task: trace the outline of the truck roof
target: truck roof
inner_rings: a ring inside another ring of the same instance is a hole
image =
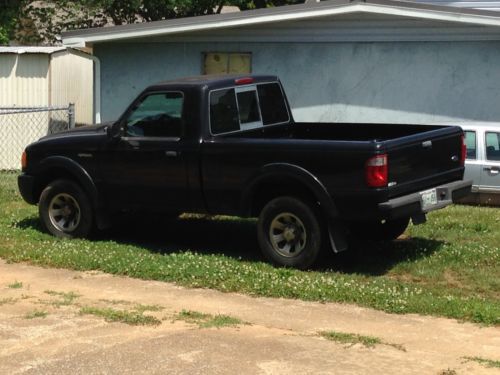
[[[275,75],[240,74],[233,74],[229,75],[225,74],[226,75],[205,75],[186,77],[157,83],[148,87],[147,90],[159,90],[171,88],[173,85],[177,88],[182,87],[188,87],[192,88],[195,87],[206,86],[210,89],[215,89],[235,85],[237,80],[241,79],[250,78],[256,83],[278,81],[278,77]]]

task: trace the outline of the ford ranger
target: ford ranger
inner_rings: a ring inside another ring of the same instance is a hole
[[[462,130],[458,127],[399,124],[327,123],[295,122],[278,77],[261,75],[237,76],[225,75],[192,77],[156,84],[145,89],[115,122],[80,128],[45,137],[27,147],[22,157],[22,172],[18,180],[20,191],[26,202],[38,204],[41,221],[46,230],[58,237],[86,237],[93,228],[103,228],[109,225],[111,216],[122,211],[157,211],[167,213],[190,212],[258,217],[257,234],[260,247],[267,259],[276,265],[307,268],[316,262],[324,249],[338,252],[347,249],[350,236],[390,241],[403,233],[410,220],[415,224],[425,223],[427,212],[445,207],[470,192],[472,182],[463,180],[466,149]]]

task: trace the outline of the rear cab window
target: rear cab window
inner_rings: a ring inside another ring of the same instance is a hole
[[[476,133],[477,132],[468,130],[464,132],[465,136],[466,150],[467,150],[466,155],[466,159],[471,160],[475,160],[477,157],[477,148]]]
[[[270,82],[216,90],[212,91],[209,96],[210,104],[210,129],[212,134],[215,135],[247,130],[286,123],[290,120],[289,114],[281,87],[278,82]]]

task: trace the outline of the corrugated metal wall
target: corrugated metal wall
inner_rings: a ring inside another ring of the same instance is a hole
[[[0,106],[4,107],[15,106],[47,106],[49,103],[48,80],[49,72],[49,55],[45,54],[0,54]]]
[[[47,106],[49,102],[48,87],[49,65],[49,54],[9,54],[0,54],[0,107],[32,107]],[[23,149],[27,144],[47,134],[49,121],[48,113],[38,113],[36,117],[32,115],[18,115],[0,114],[0,134],[2,157],[0,164],[0,169],[20,169],[19,159]]]
[[[70,102],[75,104],[76,124],[93,124],[93,64],[92,60],[63,51],[52,54],[50,66],[50,104],[54,106],[66,105]]]

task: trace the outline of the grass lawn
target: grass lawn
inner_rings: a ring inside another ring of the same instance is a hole
[[[162,220],[152,217],[135,217],[109,231],[97,234],[92,240],[60,240],[40,231],[37,208],[24,203],[17,192],[15,174],[0,174],[0,257],[12,262],[27,262],[38,265],[83,270],[96,270],[138,278],[166,281],[189,287],[200,287],[260,296],[293,298],[305,300],[353,303],[394,313],[417,313],[448,317],[490,325],[500,325],[500,209],[463,206],[455,206],[429,214],[427,224],[408,228],[406,239],[384,243],[357,243],[347,252],[332,256],[328,263],[316,270],[307,272],[291,269],[275,268],[265,263],[258,250],[255,233],[255,221],[228,217],[205,218],[193,215],[176,220]]]

